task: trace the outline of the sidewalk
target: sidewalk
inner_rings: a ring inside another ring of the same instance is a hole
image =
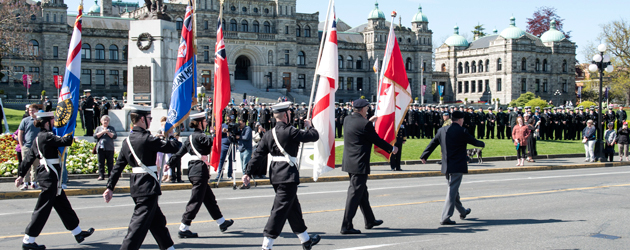
[[[510,172],[585,168],[608,167],[625,166],[630,165],[630,162],[618,162],[590,163],[584,162],[582,157],[575,157],[571,158],[539,159],[534,163],[526,163],[525,166],[515,166],[516,161],[498,161],[486,162],[482,164],[474,163],[469,164],[469,174],[476,174]],[[426,164],[412,165],[402,165],[403,171],[391,171],[388,165],[372,165],[370,179],[410,178],[417,177],[440,176],[441,165],[436,164],[434,159]],[[94,178],[90,179],[79,179],[69,180],[66,192],[67,196],[101,194],[104,192],[107,181],[98,181]],[[22,191],[16,188],[13,183],[0,183],[0,199],[33,198],[37,197],[41,191],[35,190]],[[348,179],[348,175],[338,167],[320,177],[317,182],[343,181]],[[188,178],[184,175],[183,179],[186,183],[163,183],[162,190],[177,190],[190,189],[192,185],[188,182]],[[119,180],[115,193],[129,193],[129,178],[124,177]],[[312,168],[301,168],[300,173],[302,183],[313,182],[313,172]],[[232,187],[233,182],[223,178],[219,187]],[[269,179],[258,179],[258,185],[269,185]],[[234,174],[237,180],[236,184],[240,185],[241,170]],[[216,172],[212,172],[212,186],[215,188],[214,178],[216,178]],[[240,169],[240,165],[236,165],[235,169]]]

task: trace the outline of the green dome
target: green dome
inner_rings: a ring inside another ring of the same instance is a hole
[[[558,42],[566,38],[564,34],[556,28],[556,21],[552,20],[550,24],[550,29],[544,33],[541,37],[541,39],[543,43],[552,42]]]
[[[89,9],[88,13],[100,13],[101,11],[100,6],[98,4],[97,0],[95,0],[95,4]]]
[[[525,32],[519,28],[515,26],[515,19],[516,18],[512,17],[510,19],[510,26],[502,31],[499,35],[507,39],[516,39],[520,38],[525,35]]]
[[[463,36],[459,35],[459,28],[460,27],[456,26],[454,28],[454,34],[448,38],[445,42],[448,46],[461,47],[468,47],[469,45],[468,41]]]
[[[385,19],[385,15],[378,7],[378,2],[376,2],[375,5],[375,9],[371,11],[368,17],[368,19]]]
[[[415,22],[428,22],[428,18],[422,12],[422,8],[423,7],[419,6],[418,11],[418,13],[413,16],[412,23]]]

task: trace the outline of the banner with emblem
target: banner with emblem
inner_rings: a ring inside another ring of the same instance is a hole
[[[194,9],[191,1],[189,1],[186,10],[185,18],[183,22],[182,33],[177,56],[177,60],[174,78],[172,86],[172,91],[169,109],[167,115],[167,119],[164,130],[168,135],[172,129],[177,127],[187,119],[190,113],[191,107],[197,103],[197,73],[196,50],[194,44],[195,37],[193,30],[194,25],[193,14]]]

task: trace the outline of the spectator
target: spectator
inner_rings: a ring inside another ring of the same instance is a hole
[[[113,168],[114,160],[114,141],[117,137],[117,134],[113,126],[109,126],[110,121],[110,117],[107,115],[103,115],[100,120],[102,125],[96,128],[94,135],[94,137],[97,141],[98,168],[99,172],[99,176],[97,180],[104,180],[105,174],[105,161],[107,161],[107,176],[109,179],[110,172]]]
[[[34,140],[37,136],[40,131],[33,123],[36,119],[35,114],[39,111],[39,107],[35,104],[31,104],[28,109],[29,116],[22,119],[18,128],[18,143],[21,148],[21,152],[25,152],[22,155],[22,160],[26,156],[26,152],[28,152],[32,146]],[[36,170],[39,165],[39,161],[34,161],[33,165],[30,169],[30,187],[34,189],[38,189],[37,180],[37,175]],[[27,190],[29,187],[29,182],[25,181],[23,187],[22,185],[21,190]]]
[[[608,158],[608,161],[612,163],[614,155],[615,154],[614,149],[614,145],[617,138],[617,134],[615,130],[614,129],[614,124],[615,123],[611,122],[607,124],[608,128],[608,129],[605,133],[604,139],[605,141],[604,160]]]
[[[536,144],[538,133],[538,129],[539,123],[538,121],[537,123],[535,119],[527,119],[529,115],[530,114],[526,114],[525,116],[525,120],[527,120],[527,126],[530,132],[530,135],[527,140],[528,157],[527,160],[529,162],[535,162],[534,157],[537,156],[537,149]]]
[[[22,161],[21,147],[20,146],[18,140],[18,134],[19,130],[17,130],[12,134],[12,138],[18,143],[16,146],[16,152],[18,163],[19,163],[18,166],[21,165]]]
[[[4,110],[2,104],[0,104],[0,134],[2,134],[4,130],[3,122],[4,120]],[[8,130],[7,133],[9,132]]]
[[[253,131],[253,149],[257,148],[258,145],[261,140],[266,132],[266,131],[261,124],[257,122],[255,126],[255,131]],[[257,175],[253,177],[258,179],[262,178],[265,178],[265,175]],[[262,156],[265,158],[260,161],[262,162],[267,162],[267,156]]]
[[[516,166],[523,166],[525,161],[527,144],[528,137],[530,136],[530,131],[528,127],[524,122],[523,117],[517,117],[517,122],[512,130],[512,137],[514,140],[514,145],[516,146],[517,154],[517,162]]]
[[[245,174],[246,167],[251,158],[252,150],[252,131],[250,127],[246,125],[246,121],[239,119],[239,129],[240,134],[236,136],[237,141],[238,145],[238,149],[240,153],[240,157],[242,165],[242,170]],[[242,187],[249,188],[249,185]]]
[[[588,126],[583,129],[583,142],[585,147],[585,151],[586,157],[585,162],[590,161],[590,162],[594,162],[595,158],[594,157],[594,148],[596,137],[595,132],[596,134],[596,129],[594,125],[593,124],[593,120],[589,120],[587,121],[587,125]]]
[[[628,148],[630,141],[630,131],[628,128],[628,123],[624,120],[622,127],[618,130],[617,135],[616,143],[618,144],[619,155],[620,157],[620,161],[624,161],[624,157],[625,157],[625,161],[629,161],[628,152]]]

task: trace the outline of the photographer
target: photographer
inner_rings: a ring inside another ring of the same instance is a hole
[[[247,164],[251,158],[252,150],[252,129],[248,126],[246,126],[246,120],[239,120],[239,129],[238,134],[234,137],[237,141],[238,145],[238,149],[240,153],[240,157],[242,166],[242,171],[245,172]],[[245,185],[241,188],[249,189],[249,185],[245,186]]]
[[[232,178],[232,163],[234,160],[234,149],[230,150],[229,151],[230,147],[234,147],[233,143],[237,139],[233,136],[238,134],[237,126],[234,122],[235,117],[232,115],[227,118],[227,123],[222,124],[221,151],[220,161],[219,163],[217,181],[222,177],[222,172],[223,168],[226,158],[228,159],[228,179],[231,180]]]

